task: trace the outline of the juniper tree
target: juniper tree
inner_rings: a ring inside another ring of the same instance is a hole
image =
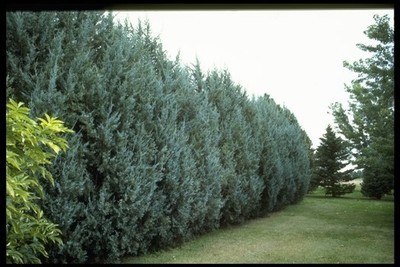
[[[286,124],[287,138],[286,147],[288,151],[287,157],[289,160],[291,168],[291,172],[290,176],[294,185],[292,189],[289,190],[288,200],[290,204],[300,201],[308,190],[311,175],[310,168],[310,160],[309,158],[311,146],[311,142],[309,138],[305,132],[300,126],[296,118],[292,112],[284,107],[283,114],[286,119]]]
[[[193,209],[190,227],[194,233],[200,233],[218,228],[219,226],[220,214],[223,203],[221,195],[221,167],[218,148],[217,146],[220,138],[218,119],[218,113],[212,107],[208,101],[206,95],[202,93],[198,94],[194,93],[192,86],[191,91],[187,90],[180,100],[182,105],[180,111],[184,118],[183,123],[188,134],[189,138],[188,143],[196,163],[197,176],[194,184],[197,193],[193,196]]]
[[[261,151],[259,161],[258,175],[261,177],[264,183],[264,187],[261,195],[260,212],[262,214],[268,213],[274,210],[278,190],[282,183],[283,163],[281,156],[278,151],[279,143],[275,141],[279,140],[277,131],[279,122],[277,107],[273,99],[272,99],[267,95],[258,98],[256,102],[255,102],[257,110],[257,126],[259,129],[261,137],[260,143]]]
[[[344,194],[353,192],[356,184],[344,184],[342,183],[351,180],[351,175],[352,169],[344,170],[344,169],[349,163],[350,152],[344,141],[334,133],[330,125],[326,129],[326,133],[320,138],[321,142],[316,151],[315,160],[315,174],[320,186],[324,187],[326,195],[330,195],[333,197],[337,197]]]
[[[246,105],[247,97],[243,92],[240,86],[235,85],[231,79],[228,71],[219,71],[215,70],[208,74],[204,81],[204,90],[207,94],[209,101],[219,114],[219,120],[220,138],[218,144],[218,148],[220,152],[220,160],[222,168],[221,183],[221,192],[224,205],[221,211],[221,221],[222,225],[240,223],[253,214],[257,208],[262,188],[262,181],[256,176],[257,166],[257,160],[250,150],[251,126],[245,119],[243,113],[243,109]]]
[[[280,209],[289,204],[295,203],[301,200],[308,188],[310,177],[310,149],[311,143],[308,137],[298,124],[294,116],[286,109],[279,106],[267,95],[258,98],[255,102],[257,110],[256,116],[257,120],[256,127],[260,132],[259,134],[261,138],[259,145],[261,150],[259,159],[258,170],[258,174],[264,182],[264,187],[261,196],[259,213],[263,214]]]

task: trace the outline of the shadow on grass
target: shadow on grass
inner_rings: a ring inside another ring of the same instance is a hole
[[[345,196],[347,195],[337,197],[333,197],[328,195],[323,195],[317,194],[313,195],[311,192],[311,194],[307,194],[306,197],[316,198],[325,199],[345,199],[343,200],[349,199],[354,200],[354,199],[358,200],[373,201],[377,201],[378,199],[373,198],[369,198],[362,196]],[[393,202],[394,200],[394,196],[392,195],[385,195],[378,201],[382,201]]]

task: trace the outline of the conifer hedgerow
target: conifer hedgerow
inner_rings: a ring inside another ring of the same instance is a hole
[[[50,247],[49,262],[72,263],[115,261],[125,255],[136,255],[169,246],[174,246],[192,237],[227,224],[236,224],[300,201],[307,191],[310,177],[310,141],[290,111],[277,105],[268,95],[251,99],[233,82],[227,71],[202,72],[199,63],[192,66],[183,66],[178,59],[168,59],[159,40],[153,37],[148,23],[140,23],[136,28],[114,23],[112,14],[100,12],[53,12],[10,12],[6,13],[7,41],[7,71],[13,91],[8,91],[7,95],[30,104],[32,115],[48,112],[62,118],[77,133],[68,140],[70,149],[54,161],[52,171],[59,179],[54,188],[45,187],[46,200],[41,204],[52,221],[58,224],[63,233],[63,244],[62,248]]]

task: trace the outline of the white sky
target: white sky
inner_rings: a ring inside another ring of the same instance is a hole
[[[138,19],[149,20],[154,37],[158,36],[170,59],[175,59],[179,50],[181,62],[187,65],[195,63],[197,57],[204,72],[215,68],[228,70],[234,82],[241,85],[250,98],[253,95],[259,96],[267,93],[279,104],[284,105],[293,112],[302,128],[306,131],[316,148],[328,124],[333,125],[333,117],[328,113],[330,104],[336,102],[347,103],[348,96],[343,85],[348,83],[357,76],[343,67],[343,60],[352,62],[368,55],[356,47],[357,43],[371,43],[363,33],[369,25],[374,24],[373,14],[389,14],[393,24],[394,9],[386,9],[368,10],[357,10],[248,10],[202,11],[198,10],[172,11],[113,11],[119,19],[129,18],[133,26],[137,25]]]

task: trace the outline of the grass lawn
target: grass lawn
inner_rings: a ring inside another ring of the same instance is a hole
[[[381,200],[371,200],[363,197],[360,192],[360,188],[358,184],[355,192],[338,198],[325,197],[323,190],[319,189],[315,192],[306,196],[303,201],[295,205],[288,206],[284,210],[270,214],[268,217],[251,220],[242,225],[217,230],[189,241],[179,247],[137,257],[124,258],[123,263],[390,263],[394,264],[394,204],[392,196],[386,196]]]

